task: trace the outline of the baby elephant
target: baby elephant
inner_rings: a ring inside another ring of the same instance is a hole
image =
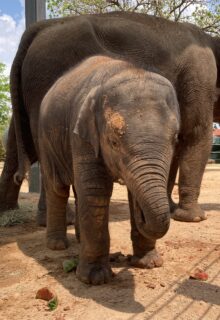
[[[86,60],[60,78],[51,88],[43,100],[40,111],[39,132],[40,157],[43,174],[45,181],[48,213],[47,220],[47,246],[52,249],[63,249],[67,247],[65,211],[69,194],[70,184],[74,186],[77,202],[77,206],[80,235],[80,258],[76,276],[82,281],[96,285],[108,282],[112,275],[109,263],[109,252],[110,240],[108,228],[108,220],[109,204],[114,181],[123,180],[127,187],[131,216],[131,236],[133,247],[133,254],[130,264],[144,268],[159,267],[162,263],[162,259],[157,252],[155,246],[157,239],[162,237],[168,231],[170,220],[170,214],[167,193],[167,183],[171,161],[179,127],[179,110],[175,92],[170,82],[158,74],[142,70],[127,62],[102,56],[95,56]]]

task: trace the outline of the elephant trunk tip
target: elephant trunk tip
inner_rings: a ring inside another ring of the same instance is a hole
[[[163,217],[159,218],[158,216],[149,217],[148,213],[146,211],[146,217],[145,219],[145,215],[142,210],[140,210],[141,222],[140,220],[140,216],[137,222],[136,223],[139,230],[145,237],[149,237],[156,240],[163,237],[167,232],[169,230],[170,222],[170,212],[168,211],[163,213]]]
[[[160,225],[154,225],[154,230],[153,228],[152,233],[156,239],[162,238],[168,231],[169,229],[170,223],[170,219],[167,219],[167,221],[159,224]]]

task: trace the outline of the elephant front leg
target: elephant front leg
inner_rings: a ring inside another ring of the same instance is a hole
[[[109,282],[112,276],[112,272],[109,263],[109,255],[110,239],[108,227],[108,219],[109,205],[112,188],[112,182],[106,178],[106,174],[95,164],[90,163],[92,167],[92,170],[85,165],[83,166],[83,170],[75,177],[76,182],[75,186],[77,195],[79,227],[80,231],[80,258],[76,273],[78,278],[82,281],[89,284],[98,285]]]
[[[184,146],[180,155],[180,161],[179,184],[179,205],[172,214],[172,218],[179,221],[192,222],[199,222],[203,220],[207,219],[206,213],[203,211],[198,203],[198,198],[199,196],[201,183],[210,152],[211,148],[212,131],[210,127],[209,130],[201,129],[201,136],[197,138],[196,143],[192,144],[191,141],[187,141],[187,145]]]
[[[62,250],[68,247],[68,242],[66,232],[66,208],[69,195],[69,186],[64,186],[59,188],[60,189],[55,192],[52,188],[46,191],[47,215],[47,245],[50,249],[55,250]]]
[[[157,252],[156,247],[156,240],[148,238],[145,238],[138,230],[135,222],[135,218],[134,215],[137,214],[136,210],[141,210],[139,206],[135,201],[132,196],[129,190],[128,191],[128,196],[130,212],[131,230],[131,237],[133,248],[133,256],[131,256],[130,260],[130,264],[133,266],[141,268],[146,268],[150,269],[155,267],[159,267],[163,265],[163,260],[159,253]]]

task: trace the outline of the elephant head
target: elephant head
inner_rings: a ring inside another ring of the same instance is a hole
[[[160,238],[167,232],[170,220],[169,206],[167,194],[167,183],[170,166],[179,128],[179,109],[174,89],[169,81],[159,75],[141,70],[137,73],[131,75],[127,70],[115,76],[104,84],[91,90],[82,107],[75,127],[74,132],[93,146],[96,156],[101,156],[114,180],[122,179],[136,201],[135,220],[138,229],[141,234],[152,239]]]

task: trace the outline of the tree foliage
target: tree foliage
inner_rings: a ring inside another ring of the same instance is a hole
[[[2,141],[2,137],[7,126],[8,126],[10,114],[10,110],[9,105],[10,101],[9,86],[9,78],[4,74],[5,70],[5,65],[2,63],[0,63],[0,161],[4,160],[5,156],[5,151],[3,147]]]
[[[0,63],[0,126],[3,126],[7,124],[9,119],[10,111],[9,104],[10,100],[9,89],[9,78],[4,74],[5,70],[5,65],[2,63]]]
[[[214,0],[216,1],[207,1],[209,4],[209,6],[197,6],[197,7],[193,14],[194,22],[205,31],[214,34],[220,35],[220,4],[219,0]]]
[[[218,34],[220,31],[220,4],[219,0],[47,0],[48,9],[50,12],[51,17],[66,16],[72,14],[79,14],[102,13],[112,11],[120,11],[141,12],[165,18],[176,21],[186,21],[195,23],[207,32]]]

